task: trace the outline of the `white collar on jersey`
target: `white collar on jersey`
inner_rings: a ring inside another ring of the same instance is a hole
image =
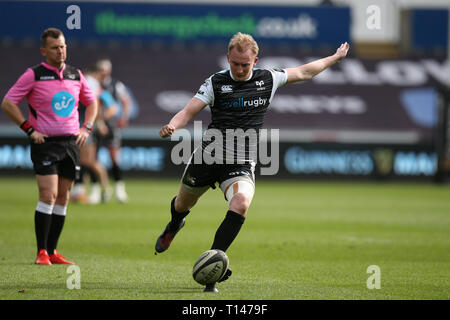
[[[234,81],[242,82],[247,81],[251,79],[253,75],[253,70],[252,70],[250,75],[246,80],[240,81],[235,79],[230,69],[229,68],[229,73],[231,77]]]

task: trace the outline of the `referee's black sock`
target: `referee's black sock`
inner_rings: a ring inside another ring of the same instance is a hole
[[[184,217],[185,218],[190,212],[190,210],[189,210],[185,212],[177,212],[175,209],[175,201],[176,197],[174,197],[171,202],[171,219],[170,224],[171,228],[172,226],[176,228],[178,227]]]
[[[63,215],[58,215],[53,213],[51,217],[51,222],[47,240],[47,251],[49,255],[53,254],[55,249],[56,249],[58,241],[59,238],[64,225],[65,220],[65,216]]]
[[[215,236],[211,249],[217,249],[221,250],[225,252],[229,247],[232,243],[238,234],[245,220],[245,217],[233,211],[229,210],[227,213],[225,218],[217,230]]]
[[[38,253],[41,249],[47,249],[47,240],[50,228],[51,220],[52,217],[51,214],[43,213],[37,210],[35,212],[35,232],[37,244],[37,249]]]

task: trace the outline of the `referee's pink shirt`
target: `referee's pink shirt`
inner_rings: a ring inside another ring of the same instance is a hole
[[[34,129],[41,133],[51,136],[74,135],[79,131],[80,126],[79,122],[78,105],[80,100],[86,106],[90,105],[97,99],[89,87],[85,78],[80,70],[76,70],[80,76],[80,81],[74,80],[63,79],[63,73],[66,67],[65,63],[60,70],[42,61],[41,65],[50,70],[54,71],[59,79],[40,81],[35,81],[34,71],[30,68],[28,68],[6,94],[5,98],[18,105],[25,97],[28,103],[36,112],[36,119],[30,111],[29,113],[29,120]],[[55,111],[55,100],[58,107],[63,102],[68,103],[72,106],[71,112],[62,116]],[[73,97],[74,101],[68,101]],[[63,101],[59,98],[63,96]]]

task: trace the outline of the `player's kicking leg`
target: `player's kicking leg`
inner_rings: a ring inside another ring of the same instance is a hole
[[[178,194],[175,198],[172,199],[171,206],[171,221],[167,225],[163,232],[158,238],[155,245],[155,254],[163,252],[168,249],[175,236],[178,232],[185,224],[185,217],[189,214],[190,210],[196,203],[205,189],[202,193],[198,194],[191,193],[182,185]]]

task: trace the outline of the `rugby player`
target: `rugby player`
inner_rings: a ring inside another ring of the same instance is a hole
[[[97,60],[96,66],[100,75],[100,81],[103,89],[110,93],[117,102],[120,107],[120,111],[117,116],[105,122],[109,129],[109,134],[101,139],[101,144],[107,148],[111,158],[112,163],[111,172],[115,182],[114,191],[116,199],[121,203],[125,203],[130,200],[126,191],[125,184],[123,178],[123,172],[120,166],[119,156],[121,147],[122,135],[122,131],[128,124],[130,114],[132,106],[132,100],[128,90],[122,81],[117,80],[111,76],[112,72],[112,64],[110,60],[106,58]]]
[[[207,78],[196,94],[181,111],[176,114],[160,131],[160,136],[164,138],[171,136],[176,130],[184,127],[206,106],[210,106],[212,119],[207,131],[203,136],[202,145],[194,151],[185,169],[178,194],[171,202],[171,219],[162,233],[157,239],[155,246],[156,253],[161,253],[168,249],[177,232],[185,225],[185,218],[201,196],[210,188],[214,188],[217,182],[228,203],[228,209],[224,219],[216,231],[211,248],[226,251],[237,236],[244,222],[255,191],[255,183],[254,172],[256,161],[253,157],[255,153],[249,152],[252,146],[234,144],[231,151],[225,140],[222,144],[224,157],[222,163],[207,164],[195,162],[197,153],[211,153],[207,146],[212,142],[208,137],[208,130],[219,130],[226,138],[226,131],[240,129],[244,130],[253,129],[257,132],[263,125],[265,115],[277,88],[286,84],[309,80],[318,74],[346,57],[349,47],[349,43],[343,43],[333,55],[294,68],[278,69],[256,69],[259,50],[258,45],[251,35],[238,33],[231,38],[228,47],[227,57],[229,69],[218,72]],[[232,274],[230,269],[220,281],[226,280]],[[245,148],[244,152],[240,152],[239,148]]]

